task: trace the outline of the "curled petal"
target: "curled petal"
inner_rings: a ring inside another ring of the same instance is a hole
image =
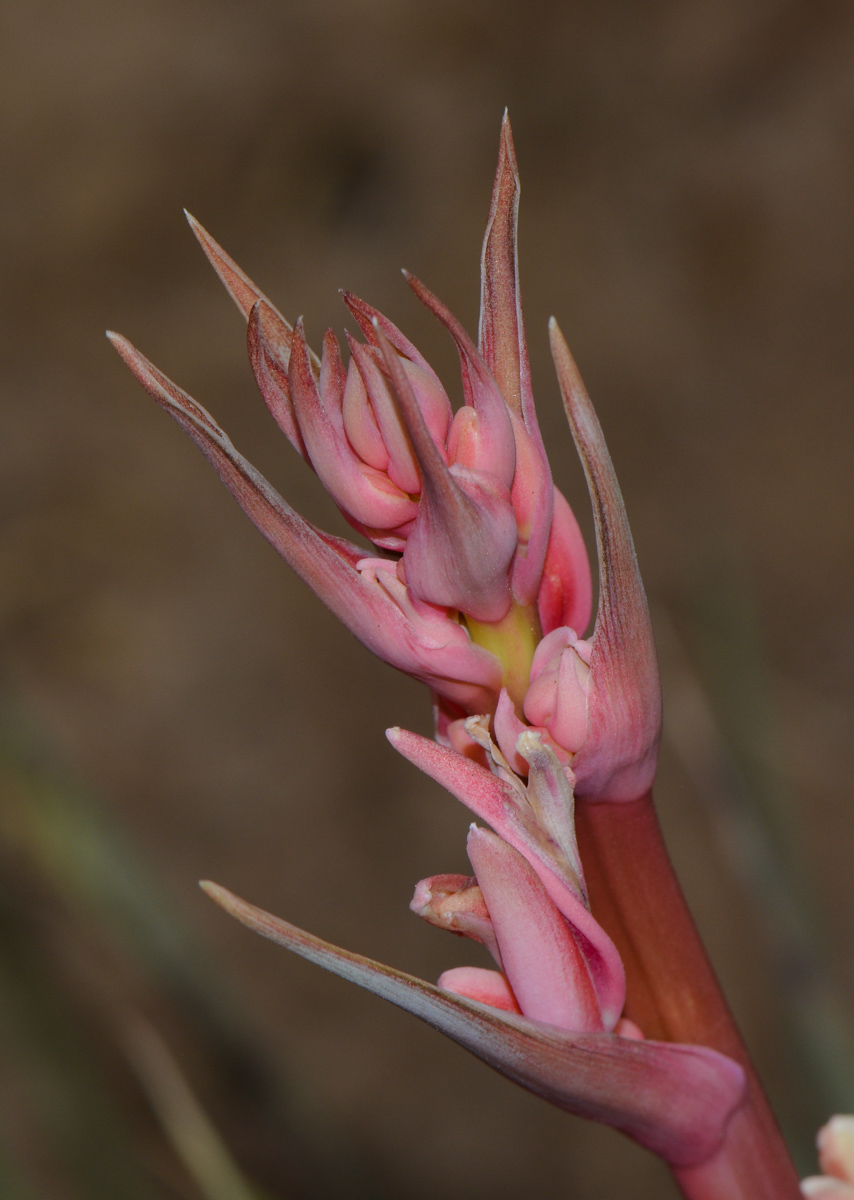
[[[541,624],[545,636],[557,627],[568,626],[583,634],[589,625],[592,608],[592,581],[589,561],[582,534],[572,510],[560,491],[555,488],[552,520],[537,600]]]
[[[492,475],[481,475],[461,467],[448,468],[430,434],[401,361],[377,326],[376,332],[399,406],[420,468],[423,488],[418,515],[404,553],[407,583],[414,592],[432,603],[452,607],[479,621],[494,622],[503,619],[510,607],[508,571],[516,545],[516,529],[507,489]]]
[[[500,968],[502,963],[493,925],[481,890],[475,878],[457,875],[439,875],[422,880],[417,884],[410,909],[429,923],[437,927],[474,940],[486,946]]]
[[[553,902],[572,926],[589,966],[606,1030],[613,1028],[622,1013],[625,997],[625,974],[619,954],[611,940],[589,911],[579,893],[579,878],[575,867],[557,838],[541,824],[541,817],[531,806],[521,781],[510,782],[467,758],[416,734],[396,728],[387,730],[388,740],[401,754],[448,790],[526,859],[537,873]]]
[[[501,972],[477,967],[457,967],[444,972],[438,980],[438,987],[477,1002],[503,1011],[521,1014],[521,1010],[507,979]]]
[[[390,664],[424,682],[445,699],[468,712],[488,711],[494,706],[501,681],[501,665],[493,655],[471,643],[465,630],[453,620],[427,619],[413,607],[404,610],[387,588],[379,586],[375,573],[358,571],[355,565],[365,557],[363,551],[341,539],[323,533],[297,514],[240,454],[208,412],[174,384],[120,335],[108,334],[112,344],[145,389],[180,424],[207,457],[229,490],[262,534],[341,621],[368,649]]]
[[[464,402],[475,409],[481,421],[480,437],[485,466],[480,469],[487,469],[509,488],[513,480],[516,462],[516,446],[508,408],[497,384],[473,343],[459,322],[428,288],[415,277],[404,270],[404,276],[416,295],[447,329],[455,341],[461,360]]]
[[[725,1056],[703,1047],[633,1040],[605,1033],[571,1033],[472,1001],[356,954],[334,946],[250,904],[216,884],[203,881],[202,888],[216,903],[255,932],[418,1016],[512,1080],[564,1110],[616,1127],[676,1167],[691,1167],[706,1162],[721,1145],[730,1118],[744,1100],[745,1078],[741,1066]]]
[[[588,736],[573,762],[578,797],[602,801],[631,801],[646,795],[654,779],[661,728],[661,702],[660,681],[649,613],[622,496],[598,420],[563,336],[553,318],[550,324],[552,351],[569,423],[586,475],[594,512],[600,568],[599,603],[592,640],[591,671],[588,696]]]
[[[301,322],[295,328],[289,367],[288,380],[295,413],[308,455],[321,481],[342,510],[364,526],[380,529],[391,529],[415,518],[417,505],[393,484],[386,475],[363,463],[357,458],[346,437],[341,410],[345,381],[336,342],[327,339],[319,384],[312,371]],[[322,402],[320,384],[324,393]]]
[[[502,966],[521,1010],[529,1018],[570,1030],[601,1030],[603,1026],[595,992],[585,960],[568,924],[551,900],[536,873],[522,855],[493,833],[472,825],[468,838],[468,854],[489,913],[501,953]]]

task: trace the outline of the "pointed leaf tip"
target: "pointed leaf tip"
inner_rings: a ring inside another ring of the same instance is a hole
[[[549,322],[551,347],[568,421],[585,472],[594,514],[600,571],[599,601],[592,642],[587,738],[573,761],[577,797],[602,801],[635,800],[649,792],[655,773],[661,727],[660,680],[648,607],[623,499],[601,427],[576,365],[554,317]]]

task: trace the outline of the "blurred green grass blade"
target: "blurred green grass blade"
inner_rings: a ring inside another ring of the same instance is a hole
[[[36,914],[30,897],[10,885],[10,873],[6,871],[0,897],[0,1020],[4,1033],[0,1058],[8,1104],[14,1105],[15,1122],[22,1131],[23,1151],[9,1143],[11,1112],[0,1126],[0,1140],[15,1169],[32,1183],[34,1177],[59,1175],[67,1186],[56,1193],[86,1196],[86,1200],[154,1200],[164,1194],[155,1189],[134,1152],[128,1128],[124,1125],[122,1109],[104,1089],[89,1051],[89,1045],[41,951],[42,916]]]
[[[150,1023],[137,1014],[128,1014],[123,1022],[122,1040],[128,1057],[162,1128],[185,1167],[196,1183],[205,1200],[263,1200],[261,1192],[247,1182],[211,1121],[200,1105],[164,1040]]]

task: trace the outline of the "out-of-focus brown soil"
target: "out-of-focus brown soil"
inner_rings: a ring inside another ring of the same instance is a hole
[[[766,647],[786,769],[796,793],[805,868],[814,874],[841,984],[854,999],[854,839],[852,709],[854,698],[854,405],[854,11],[841,3],[448,3],[85,0],[72,6],[38,0],[0,10],[0,331],[3,668],[7,681],[152,862],[174,905],[206,941],[247,1021],[313,1113],[351,1131],[392,1195],[419,1198],[445,1192],[493,1200],[675,1196],[660,1164],[607,1130],[570,1120],[503,1081],[427,1028],[250,936],[199,894],[195,880],[207,876],[326,937],[429,978],[474,952],[418,922],[406,909],[414,881],[431,872],[465,871],[466,812],[393,754],[382,734],[390,723],[429,730],[427,695],[368,656],[313,599],[242,516],[197,451],[143,394],[102,338],[105,327],[121,330],[218,417],[238,446],[305,514],[342,533],[343,521],[273,425],[250,379],[241,320],[202,257],[180,213],[187,205],[290,317],[302,313],[315,345],[327,325],[346,327],[338,287],[364,295],[404,327],[459,394],[453,350],[400,281],[400,265],[416,272],[475,330],[479,255],[503,106],[511,110],[523,182],[520,257],[539,413],[558,481],[591,527],[547,352],[546,318],[558,316],[598,406],[625,494],[652,603],[679,625],[716,580],[731,576],[753,597]],[[667,833],[693,905],[776,1100],[795,1124],[802,1117],[758,932],[682,770],[668,757],[658,792]]]

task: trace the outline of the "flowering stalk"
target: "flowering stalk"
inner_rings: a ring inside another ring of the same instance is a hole
[[[454,794],[477,818],[467,841],[473,876],[436,875],[417,884],[411,908],[424,920],[485,946],[495,965],[455,968],[431,985],[330,945],[244,902],[214,883],[202,885],[214,900],[257,932],[419,1015],[517,1082],[564,1109],[613,1125],[666,1159],[689,1200],[791,1200],[800,1195],[797,1178],[675,881],[650,801],[660,734],[660,686],[648,611],[623,502],[599,424],[559,329],[550,323],[552,350],[569,422],[587,477],[596,523],[600,586],[594,632],[585,640],[592,600],[589,564],[575,517],[553,483],[534,408],[518,281],[515,237],[520,185],[506,116],[483,254],[479,344],[421,282],[404,273],[414,293],[447,329],[459,352],[465,404],[455,414],[436,374],[400,330],[370,305],[346,292],[342,296],[364,339],[350,338],[346,368],[334,333],[326,332],[320,359],[308,347],[301,319],[292,327],[193,218],[189,219],[201,245],[247,321],[248,349],[259,388],[277,424],[332,495],[347,521],[374,549],[326,534],[300,517],[240,455],[210,415],[119,335],[108,335],[144,387],[191,435],[259,530],[359,639],[383,659],[428,685],[434,698],[435,741],[397,728],[387,732],[393,747]]]

